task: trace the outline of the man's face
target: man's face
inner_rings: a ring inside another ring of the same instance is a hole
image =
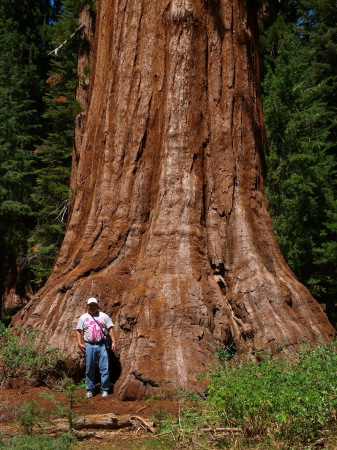
[[[90,303],[88,306],[88,310],[90,314],[95,314],[98,310],[98,304],[96,303]]]

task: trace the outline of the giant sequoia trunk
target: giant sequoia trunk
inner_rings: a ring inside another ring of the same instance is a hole
[[[296,279],[285,263],[275,242],[263,192],[262,159],[264,136],[260,94],[255,1],[242,0],[98,0],[95,23],[85,12],[83,38],[88,44],[81,48],[79,72],[88,64],[92,70],[90,78],[81,84],[78,95],[87,108],[76,122],[72,177],[74,200],[65,238],[52,273],[46,285],[16,317],[13,322],[44,330],[51,344],[57,345],[68,358],[69,369],[81,368],[81,361],[73,330],[89,296],[98,296],[103,308],[114,319],[122,371],[114,391],[123,399],[141,398],[157,385],[169,391],[180,386],[189,390],[202,388],[196,379],[207,367],[217,348],[234,343],[239,354],[282,350],[290,352],[305,340],[311,343],[332,338],[334,331],[318,304]]]

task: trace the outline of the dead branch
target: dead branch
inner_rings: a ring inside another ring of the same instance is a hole
[[[136,409],[136,413],[138,413],[143,410],[147,408],[149,406],[147,405],[146,405],[142,407],[137,410]]]
[[[56,56],[61,48],[69,41],[79,32],[85,27],[84,25],[80,25],[72,34],[71,36],[62,43],[56,48],[52,50],[52,51],[47,54],[49,55],[53,54]]]
[[[151,425],[142,418],[143,417],[137,416],[130,416],[130,420],[135,424],[139,424],[141,427],[147,431],[149,431],[152,433],[156,432],[155,431],[152,425]]]

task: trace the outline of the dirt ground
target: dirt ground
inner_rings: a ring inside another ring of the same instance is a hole
[[[158,417],[177,416],[179,408],[179,400],[163,400],[155,397],[142,401],[120,401],[113,393],[103,400],[99,392],[92,399],[84,400],[85,392],[84,388],[79,394],[79,400],[73,411],[79,416],[85,415],[113,413],[118,416],[139,416],[155,426]],[[11,387],[5,386],[0,387],[0,435],[7,437],[14,436],[22,431],[17,416],[17,409],[26,402],[35,401],[44,411],[45,416],[52,418],[56,407],[52,400],[41,397],[41,394],[48,394],[53,396],[54,402],[67,404],[65,393],[46,387],[36,387],[18,382]],[[86,449],[107,448],[121,448],[126,449],[133,448],[133,444],[152,434],[140,426],[135,425],[117,430],[87,430],[86,437],[80,444],[81,449]]]

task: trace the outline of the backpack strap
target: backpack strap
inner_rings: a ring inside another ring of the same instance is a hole
[[[103,329],[103,328],[99,322],[97,322],[97,321],[94,317],[93,315],[89,314],[97,324],[98,324],[101,329],[103,333],[103,335],[106,335],[107,333],[107,331]]]

